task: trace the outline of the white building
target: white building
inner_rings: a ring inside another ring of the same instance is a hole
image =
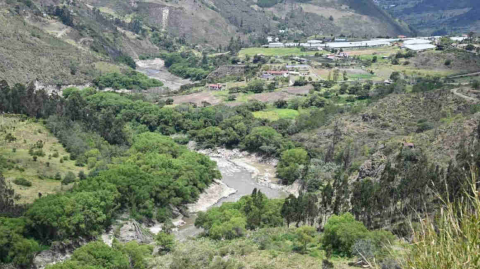
[[[422,51],[436,48],[436,46],[431,44],[408,44],[404,47],[410,50],[417,51]]]
[[[269,43],[268,47],[271,48],[283,48],[286,46],[282,43]]]

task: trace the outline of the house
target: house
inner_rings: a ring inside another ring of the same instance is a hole
[[[348,58],[349,56],[349,54],[345,52],[341,52],[336,55],[339,57],[344,58]]]
[[[333,41],[338,42],[345,42],[349,41],[345,38],[335,38],[335,40]]]
[[[282,48],[286,46],[282,43],[269,43],[268,47],[271,48]]]
[[[222,90],[223,86],[224,85],[218,84],[209,84],[208,87],[209,90]]]
[[[408,37],[404,35],[403,35],[399,35],[398,38],[400,39],[404,39]]]

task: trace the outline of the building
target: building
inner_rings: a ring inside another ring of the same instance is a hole
[[[399,35],[398,38],[400,39],[404,39],[408,37],[404,35],[403,35]]]
[[[283,48],[286,46],[282,43],[269,43],[268,47],[271,48]]]
[[[412,44],[410,45],[405,45],[404,47],[409,50],[418,51],[423,51],[436,48],[436,46],[431,44]]]
[[[345,52],[341,52],[337,54],[337,57],[344,58],[348,58],[349,56],[349,54]]]
[[[222,90],[223,86],[224,85],[218,84],[209,84],[208,87],[209,90]]]
[[[349,41],[345,38],[335,38],[335,42],[346,42]]]

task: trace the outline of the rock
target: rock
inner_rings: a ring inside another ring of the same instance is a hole
[[[136,241],[140,243],[149,243],[153,241],[153,237],[152,239],[150,235],[144,233],[140,224],[134,220],[130,220],[126,222],[120,227],[117,237],[117,238],[120,242],[125,243],[132,241]]]
[[[49,265],[58,263],[66,260],[70,258],[74,250],[89,242],[81,239],[68,244],[57,242],[53,243],[50,249],[42,251],[36,255],[33,261],[32,268],[37,269],[42,269]]]
[[[217,203],[220,199],[225,198],[236,192],[236,190],[227,186],[227,185],[222,182],[216,179],[206,190],[200,194],[199,198],[196,203],[186,205],[190,213],[194,213],[202,211],[206,211],[210,207]]]
[[[379,178],[385,167],[385,163],[386,158],[383,154],[377,153],[372,156],[372,159],[366,161],[360,166],[359,170],[358,179],[363,179],[368,177],[375,178]]]

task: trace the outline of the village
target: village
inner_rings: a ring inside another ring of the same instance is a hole
[[[466,34],[461,36],[451,37],[436,36],[428,37],[408,37],[400,35],[396,38],[388,38],[351,41],[346,37],[332,38],[312,39],[305,42],[293,43],[280,43],[278,37],[269,36],[267,40],[271,43],[260,48],[247,48],[240,52],[242,59],[237,65],[244,65],[250,57],[264,58],[266,62],[257,73],[256,78],[268,84],[275,84],[275,88],[300,86],[323,81],[334,81],[339,83],[369,81],[375,84],[381,83],[388,85],[392,83],[391,76],[392,72],[415,73],[422,74],[422,70],[409,65],[409,61],[398,62],[399,56],[404,52],[407,58],[423,53],[433,53],[444,50],[445,43],[454,48],[474,53],[478,53],[480,46],[470,44],[466,42],[470,37]],[[227,90],[231,87],[239,87],[248,85],[248,78],[243,81],[207,84],[206,89],[214,91]],[[437,75],[445,75],[448,71],[439,71]]]

